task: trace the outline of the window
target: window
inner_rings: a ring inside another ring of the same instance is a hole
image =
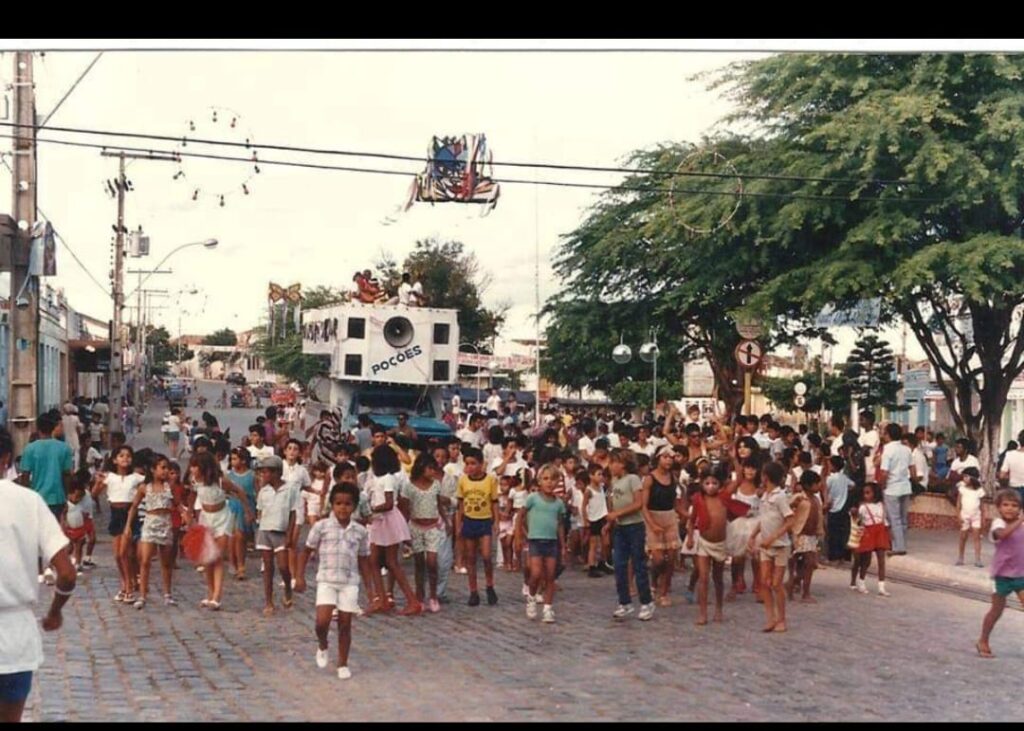
[[[350,318],[347,320],[348,324],[347,337],[350,339],[365,339],[365,318]]]
[[[349,376],[362,376],[362,358],[361,354],[345,354],[344,371],[344,375]]]
[[[433,381],[449,381],[449,361],[445,360],[435,360],[433,363]]]
[[[439,345],[446,345],[449,343],[450,333],[450,325],[446,323],[436,323],[434,326],[433,343]]]

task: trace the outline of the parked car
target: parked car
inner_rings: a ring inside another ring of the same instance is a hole
[[[238,385],[246,385],[246,378],[242,373],[238,372],[233,372],[228,374],[225,378],[226,383]]]
[[[242,389],[237,389],[231,394],[230,401],[230,407],[246,407],[245,395]]]
[[[187,407],[187,395],[185,385],[176,383],[169,386],[167,390],[167,399],[170,407]]]

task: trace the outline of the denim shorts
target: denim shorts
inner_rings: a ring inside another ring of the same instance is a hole
[[[558,558],[558,539],[529,539],[529,554],[531,558]]]
[[[476,539],[491,535],[493,530],[493,519],[475,519],[464,517],[461,526],[461,537],[465,539]]]
[[[7,674],[0,674],[0,702],[8,704],[13,704],[20,703],[26,700],[30,692],[33,673],[31,670]]]

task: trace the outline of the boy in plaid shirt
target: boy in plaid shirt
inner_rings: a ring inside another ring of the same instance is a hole
[[[328,635],[333,612],[338,611],[339,646],[338,676],[341,680],[351,678],[351,673],[347,665],[351,641],[352,617],[359,612],[358,597],[360,580],[370,572],[370,549],[368,529],[351,518],[359,503],[359,489],[356,484],[346,482],[333,485],[330,494],[331,515],[316,522],[310,530],[304,550],[300,557],[295,592],[305,592],[305,569],[307,562],[315,550],[318,555],[316,610],[316,632],[318,643],[316,662],[318,667],[325,668],[328,663]]]

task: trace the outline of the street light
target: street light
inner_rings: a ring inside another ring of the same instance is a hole
[[[656,409],[657,399],[657,360],[660,354],[660,350],[657,344],[655,328],[649,330],[650,340],[641,345],[638,354],[642,361],[652,363],[653,369],[653,396],[652,411]],[[632,349],[623,342],[623,337],[620,333],[620,343],[612,350],[612,360],[618,364],[623,365],[630,361],[632,357]]]
[[[219,242],[214,237],[203,241],[188,243],[177,247],[167,254],[153,269],[157,270],[172,256],[176,253],[186,248],[197,246],[201,246],[208,249],[212,249],[217,247]],[[137,289],[141,288],[152,274],[148,274],[146,278],[140,281],[135,290],[125,296],[126,298],[131,296]]]
[[[476,364],[477,372],[477,394],[476,403],[478,409],[480,402],[481,378],[481,372],[480,365]],[[460,348],[464,346],[472,348],[475,353],[478,357],[481,355],[477,346],[471,343],[465,342],[459,344]]]

